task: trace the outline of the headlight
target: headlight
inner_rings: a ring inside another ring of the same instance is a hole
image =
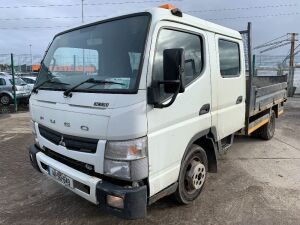
[[[35,125],[35,123],[32,119],[31,121],[31,125],[32,133],[36,138],[37,135]]]
[[[121,177],[125,179],[130,179],[130,162],[126,162],[110,160],[106,159],[105,162],[104,168],[105,174],[110,176]]]
[[[119,160],[123,160],[127,161],[145,158],[147,155],[147,139],[148,138],[144,137],[142,138],[126,141],[108,141],[106,147],[105,154],[105,158],[110,159]]]
[[[148,170],[147,147],[147,136],[142,138],[126,141],[108,141],[106,145],[105,156],[104,169],[104,173],[109,176],[118,177],[122,179],[129,180],[140,180],[148,176]]]
[[[32,133],[34,137],[35,144],[39,146],[40,146],[38,141],[37,134],[35,126],[35,123],[32,119],[31,121],[31,125]]]

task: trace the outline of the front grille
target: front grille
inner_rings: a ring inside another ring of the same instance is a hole
[[[87,174],[90,175],[95,176],[96,174],[94,170],[94,166],[83,162],[77,161],[79,160],[72,159],[68,157],[62,155],[48,148],[44,147],[42,150],[42,152],[51,158],[60,162],[72,168]]]
[[[94,153],[96,152],[98,140],[96,139],[85,138],[68,135],[62,134],[56,131],[50,129],[46,127],[39,124],[39,131],[40,133],[44,138],[57,145],[62,145],[66,147],[67,149],[75,151],[85,152],[90,153]]]

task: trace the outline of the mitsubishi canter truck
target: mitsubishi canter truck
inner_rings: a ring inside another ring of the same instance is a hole
[[[194,201],[202,191],[208,172],[217,172],[217,155],[226,151],[233,141],[234,134],[255,135],[265,139],[271,139],[275,130],[275,120],[283,111],[283,105],[286,99],[286,79],[282,77],[253,77],[251,72],[247,75],[242,37],[239,32],[184,14],[180,10],[169,5],[84,25],[57,34],[48,48],[42,61],[40,71],[30,99],[30,109],[32,120],[32,129],[35,143],[29,147],[29,155],[33,167],[72,191],[103,209],[125,218],[140,218],[146,216],[147,206],[167,195],[174,195],[179,203],[188,204]]]

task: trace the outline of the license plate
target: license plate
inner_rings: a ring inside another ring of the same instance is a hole
[[[72,187],[73,180],[72,179],[61,172],[50,167],[49,166],[48,172],[49,170],[49,175],[53,177],[58,181],[64,185],[68,187]]]

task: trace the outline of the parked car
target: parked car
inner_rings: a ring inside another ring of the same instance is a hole
[[[0,104],[4,105],[8,105],[12,103],[14,98],[13,95],[13,80],[12,76],[1,72],[0,77]],[[27,83],[17,76],[15,79],[16,97],[18,102],[23,102],[27,103],[29,99],[31,93],[31,89],[27,84]]]
[[[9,73],[5,72],[0,72],[0,75],[4,75],[2,76],[7,75],[11,75]]]
[[[25,76],[27,77],[22,77],[22,80],[24,80],[30,88],[32,90],[34,86],[34,85],[36,82],[36,77]]]

